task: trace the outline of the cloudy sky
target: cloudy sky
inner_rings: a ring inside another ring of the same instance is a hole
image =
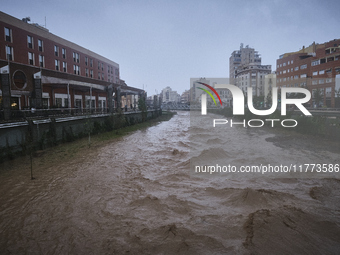
[[[11,0],[1,5],[1,11],[20,19],[29,16],[32,22],[44,25],[46,16],[46,25],[50,32],[104,56],[120,64],[121,77],[130,86],[146,89],[150,96],[168,86],[180,93],[189,88],[191,77],[229,77],[229,58],[232,52],[239,49],[240,43],[256,49],[262,55],[262,64],[271,65],[274,72],[277,57],[286,52],[296,51],[315,42],[322,43],[340,37],[340,20],[339,15],[340,1],[314,0],[267,0],[252,1],[240,0],[236,1],[226,0],[169,0],[165,1],[147,0],[48,0],[39,1]]]

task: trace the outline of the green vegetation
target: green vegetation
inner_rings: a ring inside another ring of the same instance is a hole
[[[138,104],[138,108],[142,113],[142,121],[145,121],[147,118],[147,108],[145,100],[142,96],[140,99],[139,97]]]

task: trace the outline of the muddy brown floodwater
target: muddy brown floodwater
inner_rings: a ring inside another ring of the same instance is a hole
[[[328,150],[337,145],[316,139],[305,139],[291,132],[275,134],[260,130],[228,129],[227,142],[213,136],[212,132],[196,131],[190,126],[189,112],[180,112],[170,120],[112,142],[74,159],[50,165],[36,166],[35,174],[36,180],[31,181],[28,173],[29,166],[12,167],[11,171],[0,169],[0,254],[340,254],[340,182],[338,178],[245,178],[231,178],[224,174],[208,177],[190,172],[191,148],[200,144],[189,141],[190,135],[205,138],[211,149],[200,153],[206,154],[212,152],[217,159],[224,158],[228,163],[239,164],[262,162],[277,164],[293,158],[292,162],[309,163],[320,161],[334,162],[339,161],[339,149]],[[245,162],[245,156],[251,159]]]

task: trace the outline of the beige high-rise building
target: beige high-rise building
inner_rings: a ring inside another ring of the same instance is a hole
[[[247,93],[247,88],[252,87],[253,96],[264,96],[265,94],[264,90],[265,80],[265,75],[270,74],[271,72],[271,65],[261,65],[261,58],[259,53],[252,48],[249,48],[249,46],[243,47],[242,43],[239,50],[233,52],[229,60],[229,64],[230,70],[229,69],[230,80],[230,84],[236,85],[243,90],[246,95]]]
[[[241,43],[240,48],[240,50],[234,51],[232,53],[230,58],[229,59],[229,74],[230,84],[232,84],[236,85],[236,80],[235,80],[237,73],[237,69],[241,66],[247,65],[251,63],[261,64],[261,58],[259,53],[252,48],[249,48],[249,46],[243,47],[243,43]]]

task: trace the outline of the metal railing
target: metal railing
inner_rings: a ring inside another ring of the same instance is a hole
[[[11,109],[10,119],[5,121],[4,118],[4,109],[0,110],[0,123],[18,121],[29,119],[41,119],[53,117],[81,116],[88,115],[97,115],[106,114],[110,113],[109,108],[59,108],[39,109],[36,109],[33,108],[29,109],[15,110]],[[139,111],[135,108],[126,108],[124,107],[120,109],[122,113],[129,113]],[[116,112],[119,110],[115,107],[112,112]]]

